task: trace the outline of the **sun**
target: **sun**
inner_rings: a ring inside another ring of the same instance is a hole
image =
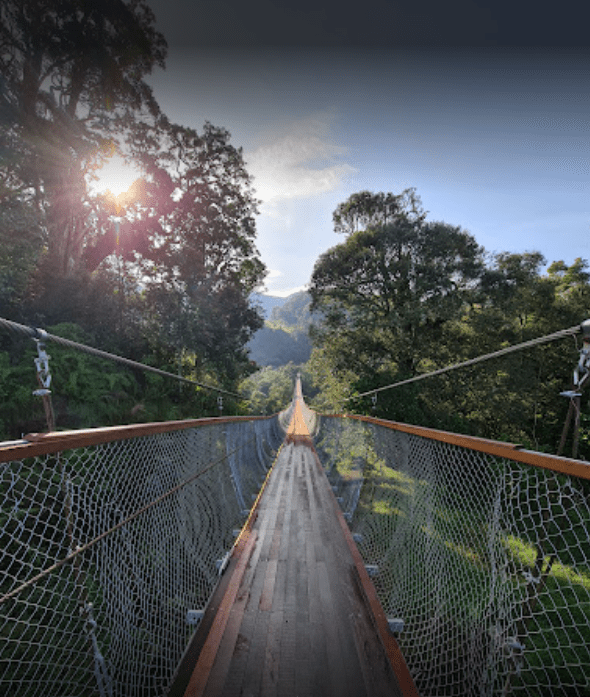
[[[114,154],[99,168],[94,171],[94,176],[92,180],[89,184],[90,189],[96,194],[104,194],[108,190],[116,197],[127,191],[134,182],[141,176],[140,172],[126,163],[123,158],[116,154]]]

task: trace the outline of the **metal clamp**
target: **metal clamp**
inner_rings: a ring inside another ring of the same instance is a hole
[[[48,337],[47,333],[41,329],[36,330],[37,335],[34,339],[37,345],[37,357],[34,359],[37,371],[37,380],[40,386],[39,388],[33,391],[33,395],[42,397],[48,429],[51,432],[55,430],[55,416],[51,399],[51,392],[50,387],[52,378],[49,366],[49,356],[45,349],[45,342]]]
[[[34,395],[42,396],[50,394],[51,375],[49,365],[49,360],[50,356],[46,353],[44,339],[43,337],[35,340],[37,347],[38,356],[34,359],[41,388],[33,392]],[[47,334],[42,330],[37,330],[43,334]]]
[[[583,346],[580,352],[580,357],[573,374],[575,387],[578,391],[581,386],[586,380],[590,374],[590,319],[583,321],[581,327],[583,334]]]

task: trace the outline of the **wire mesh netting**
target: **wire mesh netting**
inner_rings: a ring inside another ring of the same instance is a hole
[[[14,697],[163,696],[195,626],[187,624],[187,611],[204,608],[218,580],[220,564],[231,548],[284,437],[277,419],[214,422],[168,433],[138,437],[38,457],[0,463],[0,639],[0,693]]]
[[[322,417],[316,447],[388,616],[404,621],[397,639],[421,697],[488,695],[590,695],[590,482],[396,430],[378,424],[348,418]]]

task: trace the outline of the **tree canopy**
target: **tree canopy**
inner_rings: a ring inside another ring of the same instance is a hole
[[[200,380],[232,388],[252,370],[246,345],[263,321],[249,296],[262,282],[266,271],[255,244],[257,203],[241,149],[233,145],[228,130],[205,122],[201,131],[171,123],[157,103],[145,79],[154,68],[164,68],[167,50],[165,38],[156,28],[154,14],[146,0],[7,0],[0,5],[0,297],[3,316],[37,326],[77,326],[93,344],[136,360],[155,361]],[[91,186],[102,165],[117,153],[141,174],[125,196],[116,200],[110,192],[97,194]],[[18,351],[3,339],[11,365],[18,361]]]
[[[347,234],[344,242],[323,253],[315,264],[310,290],[316,320],[312,329],[314,348],[308,366],[315,376],[316,404],[325,411],[355,410],[397,420],[521,443],[535,449],[556,451],[568,405],[560,393],[572,385],[572,370],[578,359],[576,344],[565,341],[546,345],[380,393],[374,399],[354,397],[362,393],[579,324],[588,316],[590,305],[590,276],[586,260],[579,258],[569,265],[560,260],[548,265],[540,252],[486,254],[470,233],[448,223],[427,221],[414,189],[401,194],[360,192],[338,206],[334,214],[335,231]],[[581,452],[590,457],[590,420],[582,414]]]
[[[410,376],[415,374],[419,362],[431,345],[430,338],[440,332],[442,324],[454,318],[478,283],[483,269],[482,251],[472,236],[459,228],[442,223],[426,223],[418,207],[419,201],[411,190],[400,196],[377,194],[371,199],[364,193],[363,208],[374,212],[364,220],[368,227],[350,233],[345,242],[327,251],[316,263],[311,282],[312,310],[323,315],[323,327],[316,331],[316,340],[325,343],[334,337],[347,365],[362,363],[374,370],[385,362],[395,366],[400,375]]]
[[[32,198],[41,214],[45,232],[45,257],[53,272],[64,277],[79,271],[87,236],[93,233],[89,212],[86,178],[112,150],[131,138],[138,121],[158,118],[159,108],[144,78],[157,65],[164,67],[167,43],[154,26],[155,18],[145,0],[101,0],[92,3],[63,0],[57,3],[46,0],[6,0],[1,6],[0,41],[0,73],[3,77],[3,150],[2,167],[4,196],[27,196]]]

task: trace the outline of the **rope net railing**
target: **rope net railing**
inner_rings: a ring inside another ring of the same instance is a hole
[[[195,423],[194,427],[51,452],[29,457],[40,448],[36,445],[0,449],[0,683],[0,693],[17,697],[147,697],[164,695],[194,629],[195,612],[204,608],[217,582],[222,562],[228,555],[284,438],[277,418],[251,420],[213,419]]]
[[[584,463],[577,463],[580,477],[528,465],[513,459],[387,427],[367,418],[322,417],[316,447],[388,617],[399,631],[397,639],[421,697],[530,695],[590,696],[590,484]]]

